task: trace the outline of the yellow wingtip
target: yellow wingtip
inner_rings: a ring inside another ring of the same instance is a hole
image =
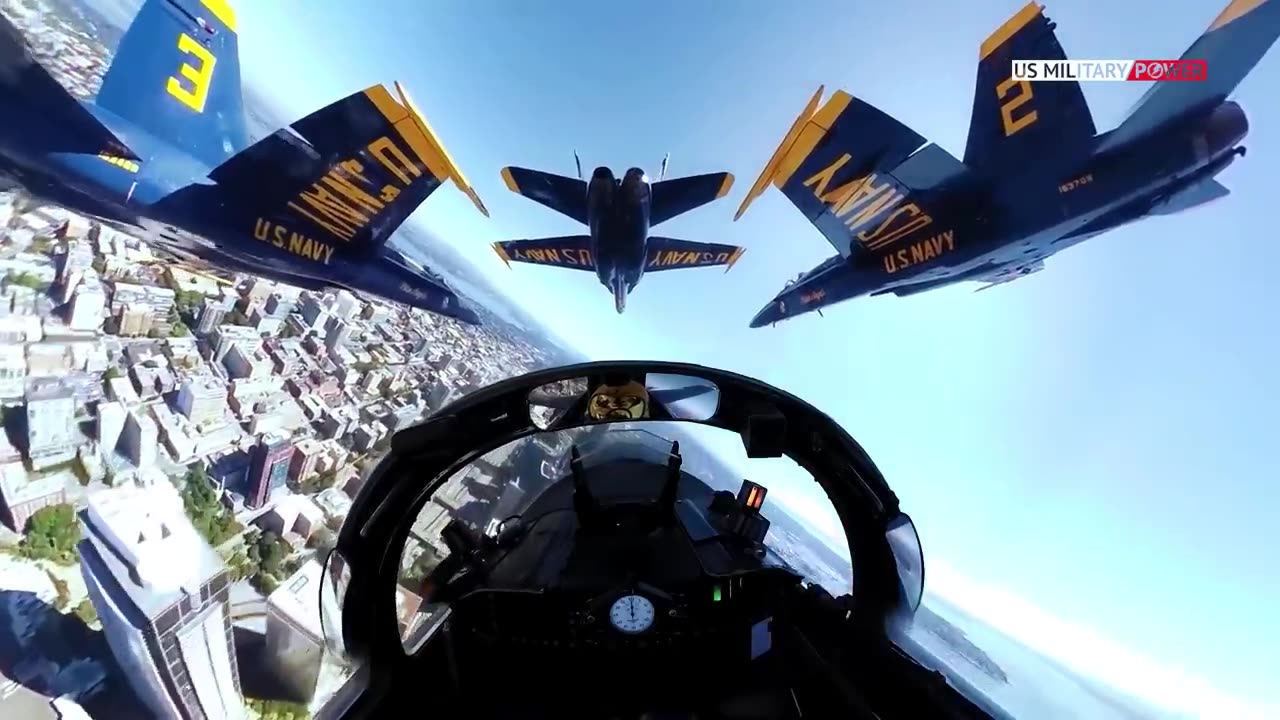
[[[437,153],[445,168],[445,173],[463,193],[467,195],[480,212],[488,217],[489,213],[476,192],[452,158],[404,87],[399,81],[395,81],[394,86],[402,104],[409,114],[418,128],[426,138],[433,151]]]
[[[820,85],[805,107],[795,120],[741,203],[734,217],[735,222],[741,218],[754,200],[760,197],[773,179],[785,157],[809,120],[815,114],[825,92],[825,85]]]
[[[737,247],[727,263],[725,273],[727,274],[739,260],[745,252],[746,247]]]
[[[505,250],[502,246],[500,242],[496,242],[491,244],[495,252],[509,269],[511,269],[511,265],[509,257]]]
[[[517,183],[511,171],[512,167],[503,167],[500,173],[506,187],[511,191],[518,194],[521,192]]]

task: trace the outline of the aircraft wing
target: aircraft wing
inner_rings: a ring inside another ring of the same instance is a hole
[[[654,226],[727,195],[735,179],[731,173],[721,172],[659,181],[651,184],[650,227]]]
[[[866,252],[884,253],[901,241],[946,231],[946,227],[937,227],[928,196],[935,190],[968,177],[968,169],[941,147],[926,144],[922,136],[880,110],[839,90],[818,110],[823,91],[820,87],[784,138],[744,200],[734,220],[742,216],[750,204],[771,184],[778,187],[843,257]]]
[[[245,232],[309,260],[328,257],[333,251],[351,258],[376,258],[392,234],[417,207],[446,180],[452,180],[486,216],[486,208],[398,82],[398,99],[379,84],[332,104],[259,141],[214,169],[209,175],[224,193],[237,196],[250,211]]]
[[[50,152],[89,154],[105,153],[133,160],[140,159],[128,146],[73,97],[31,54],[21,31],[0,13],[0,107],[30,107],[33,116],[55,118],[68,130],[60,134],[58,146],[45,149]]]
[[[524,263],[590,271],[594,272],[596,268],[591,247],[591,240],[589,236],[561,236],[538,239],[505,241],[493,243],[494,250],[509,268],[512,261]]]
[[[508,189],[573,219],[584,225],[588,224],[587,201],[587,183],[582,180],[519,167],[504,167],[500,173]]]
[[[645,271],[650,272],[701,267],[726,266],[726,273],[741,257],[746,248],[732,245],[696,242],[656,236],[651,236],[647,241],[647,254]]]
[[[1207,78],[1201,82],[1158,82],[1151,86],[1128,117],[1113,131],[1106,136],[1098,150],[1104,152],[1123,146],[1195,110],[1210,107],[1226,99],[1267,52],[1280,35],[1280,0],[1232,0],[1210,26],[1182,55],[1180,59],[1201,59],[1207,62]]]

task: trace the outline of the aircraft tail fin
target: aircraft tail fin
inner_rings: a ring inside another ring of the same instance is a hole
[[[1157,82],[1152,85],[1121,124],[1106,136],[1098,150],[1099,154],[1112,151],[1186,115],[1210,110],[1226,99],[1280,37],[1280,0],[1231,0],[1210,25],[1182,55],[1180,60],[1203,60],[1207,77],[1198,82]]]
[[[21,30],[0,13],[0,107],[6,108],[5,113],[13,113],[15,108],[24,108],[35,118],[56,118],[65,132],[58,133],[56,139],[45,137],[43,141],[57,143],[44,149],[48,151],[84,154],[109,154],[116,157],[138,160],[137,155],[130,150],[125,143],[95,117],[43,66],[32,55]]]
[[[740,218],[752,201],[773,183],[844,258],[856,252],[877,251],[912,235],[926,232],[935,221],[931,190],[968,179],[968,169],[938,145],[925,145],[925,138],[889,115],[843,91],[837,91],[819,110],[822,88],[818,90],[785,137],[744,200],[734,220]]]
[[[235,14],[226,0],[146,0],[122,39],[94,103],[213,167],[249,145],[243,106]]]
[[[1012,60],[1065,60],[1066,55],[1054,32],[1055,25],[1044,16],[1042,7],[1033,0],[990,35],[980,48],[976,86],[964,163],[975,169],[995,173],[1010,165],[1025,163],[1027,157],[1076,151],[1088,146],[1097,131],[1078,81],[1033,83],[1011,78]]]

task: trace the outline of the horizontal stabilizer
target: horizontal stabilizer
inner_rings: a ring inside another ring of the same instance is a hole
[[[341,254],[368,257],[378,254],[392,234],[416,208],[446,180],[453,180],[482,212],[488,213],[443,147],[402,94],[400,103],[380,84],[342,99],[261,140],[213,170],[210,176],[225,192],[238,193],[246,206],[257,209],[259,228],[265,224],[272,233],[283,233],[284,241],[298,233],[336,249]]]
[[[1229,195],[1230,190],[1215,179],[1209,179],[1191,186],[1171,196],[1164,202],[1157,205],[1150,210],[1151,215],[1169,215],[1174,214],[1221,199]]]
[[[512,261],[517,262],[589,271],[595,271],[596,267],[591,247],[591,237],[578,235],[525,240],[501,241],[493,244],[494,250],[509,268]]]
[[[934,222],[925,193],[917,188],[940,189],[939,184],[968,177],[960,162],[939,147],[921,149],[926,141],[922,136],[878,109],[842,91],[837,91],[820,110],[816,108],[821,96],[821,87],[779,146],[743,202],[736,217],[741,217],[751,202],[772,182],[843,256],[886,248],[902,240],[927,232]],[[916,187],[909,185],[897,176],[900,170]]]
[[[1200,82],[1159,82],[1152,85],[1126,119],[1103,140],[1097,152],[1105,153],[1122,147],[1190,114],[1206,111],[1225,100],[1268,51],[1280,35],[1280,0],[1232,0],[1207,29],[1182,55],[1181,59],[1205,60],[1208,76]]]
[[[504,181],[509,190],[573,219],[582,224],[588,224],[587,201],[587,185],[585,181],[540,171],[517,167],[505,167],[500,171]]]
[[[705,243],[655,236],[651,236],[646,243],[647,254],[645,268],[645,272],[653,272],[689,268],[725,266],[727,273],[743,255],[745,248],[726,244]]]
[[[723,172],[657,181],[651,184],[650,226],[652,227],[725,196],[731,189],[734,179],[733,174]]]
[[[135,160],[141,160],[128,146],[69,93],[32,55],[20,30],[0,13],[0,107],[26,109],[32,117],[57,118],[58,124],[66,131],[57,134],[56,145],[37,149],[44,151],[86,154],[105,154]]]

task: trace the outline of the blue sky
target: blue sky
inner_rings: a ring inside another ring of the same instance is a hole
[[[776,190],[769,190],[737,224],[731,214],[795,116],[818,85],[847,90],[897,117],[958,156],[963,154],[979,43],[1021,5],[1017,0],[950,3],[908,0],[892,5],[814,0],[801,4],[760,0],[660,0],[646,4],[559,0],[555,3],[283,0],[238,4],[246,80],[271,94],[285,117],[296,117],[374,82],[403,81],[493,213],[485,220],[451,187],[436,193],[414,217],[475,259],[475,266],[561,335],[595,358],[652,358],[699,362],[753,375],[806,398],[841,422],[874,456],[921,529],[933,591],[945,594],[1022,639],[1114,684],[1178,708],[1232,714],[1237,700],[1255,709],[1280,706],[1273,668],[1280,641],[1280,461],[1277,457],[1280,345],[1273,168],[1280,164],[1280,53],[1272,51],[1236,94],[1251,118],[1250,154],[1219,178],[1234,192],[1229,199],[1177,217],[1146,220],[1050,259],[1043,273],[981,294],[963,286],[908,299],[868,298],[766,329],[749,330],[749,318],[789,279],[833,252]],[[692,270],[645,277],[620,317],[592,274],[522,266],[507,270],[487,246],[494,240],[581,233],[572,221],[505,190],[497,171],[508,163],[571,175],[575,147],[586,166],[651,167],[670,151],[672,176],[726,170],[738,176],[730,197],[662,226],[663,235],[749,247],[734,271]],[[1070,56],[1078,58],[1176,57],[1221,10],[1219,2],[1065,0],[1047,9]],[[1099,128],[1113,127],[1145,88],[1120,83],[1085,86]],[[813,487],[794,484],[779,494],[801,509],[815,504]]]

